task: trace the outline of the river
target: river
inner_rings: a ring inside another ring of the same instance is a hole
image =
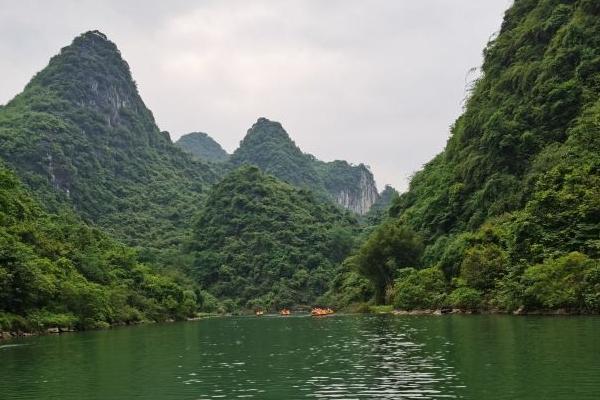
[[[109,330],[36,337],[0,342],[0,399],[110,400],[115,399],[182,400],[252,398],[259,399],[453,399],[600,399],[600,317],[550,317],[486,315],[404,316],[378,316],[337,315],[321,318],[302,316],[280,317],[236,317],[204,319],[200,321],[118,328]]]

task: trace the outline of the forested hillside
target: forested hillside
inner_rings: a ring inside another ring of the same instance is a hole
[[[101,33],[94,30],[81,35],[49,61],[49,65],[36,75],[21,93],[0,110],[0,156],[43,201],[45,206],[57,211],[62,205],[73,206],[79,214],[132,245],[167,250],[178,246],[188,232],[190,216],[201,199],[204,189],[218,179],[210,167],[196,160],[172,144],[168,135],[161,133],[139,95],[128,66],[116,46]]]
[[[195,223],[194,235],[190,245],[194,260],[192,275],[219,299],[224,301],[228,309],[261,307],[276,309],[284,306],[313,304],[328,289],[334,273],[334,267],[348,255],[358,228],[356,219],[349,213],[330,203],[321,200],[308,190],[298,189],[261,172],[257,167],[246,166],[233,171],[211,189],[207,202]]]
[[[259,307],[268,309],[322,303],[341,307],[371,299],[405,309],[440,308],[510,311],[562,309],[572,312],[600,312],[600,7],[596,1],[517,0],[507,12],[499,33],[485,49],[481,78],[474,84],[462,116],[454,123],[446,148],[414,176],[407,192],[400,195],[389,186],[379,196],[369,167],[340,161],[323,162],[300,150],[279,123],[259,118],[231,157],[207,134],[195,133],[182,137],[176,146],[159,128],[140,97],[128,66],[116,46],[98,31],[83,33],[51,60],[14,99],[0,109],[0,326],[9,329],[41,329],[50,325],[82,328],[190,316],[199,308],[229,311]]]
[[[374,191],[373,175],[363,166],[353,167],[344,162],[324,163],[300,152],[279,124],[261,119],[239,149],[235,163],[204,163],[200,158],[224,161],[227,155],[220,146],[206,135],[194,134],[182,138],[178,144],[191,152],[189,140],[203,149],[202,155],[188,154],[172,143],[167,132],[161,132],[139,95],[128,66],[116,46],[97,30],[78,36],[29,82],[21,94],[0,108],[0,157],[17,176],[2,167],[6,189],[3,213],[6,237],[1,250],[6,257],[0,271],[2,325],[10,329],[36,329],[58,323],[81,328],[189,316],[200,306],[212,310],[223,310],[222,304],[200,288],[206,288],[219,297],[229,311],[259,305],[270,308],[287,304],[310,304],[327,290],[335,266],[349,253],[357,227],[356,220],[333,204],[327,190],[332,187],[352,198],[357,181]],[[250,159],[243,154],[262,157],[275,173],[304,189],[295,188],[250,168],[234,169]],[[217,185],[206,199],[208,189],[228,173],[223,182]],[[301,164],[289,163],[288,156]]]
[[[382,221],[388,214],[389,209],[399,195],[398,191],[391,186],[390,185],[386,185],[383,191],[379,195],[377,201],[373,204],[369,210],[365,215],[365,218],[368,223],[374,225],[382,222]]]
[[[77,329],[104,327],[110,324],[131,323],[154,320],[161,321],[171,318],[184,318],[195,314],[200,294],[184,279],[180,277],[178,282],[173,278],[157,275],[139,261],[135,251],[115,241],[97,229],[85,225],[77,216],[65,211],[59,214],[47,214],[13,174],[0,164],[0,330],[32,332],[50,327]]]
[[[412,179],[409,190],[394,202],[389,219],[370,237],[352,261],[375,284],[379,300],[391,302],[402,308],[432,308],[448,306],[473,309],[490,308],[502,310],[563,308],[573,311],[600,311],[600,101],[600,5],[597,1],[517,0],[507,12],[498,36],[485,49],[482,76],[473,88],[464,113],[454,124],[446,148]]]
[[[187,134],[180,137],[175,144],[183,150],[193,155],[200,160],[215,162],[219,162],[226,161],[230,155],[212,138],[208,134],[201,132],[193,132],[188,134]]]
[[[303,153],[300,149],[291,139],[280,123],[263,118],[259,118],[249,131],[240,144],[239,148],[233,153],[230,159],[230,164],[234,167],[246,164],[257,166],[267,173],[275,176],[296,187],[307,188],[359,214],[365,214],[378,197],[373,175],[365,165],[352,166],[345,161],[321,162],[311,155]]]

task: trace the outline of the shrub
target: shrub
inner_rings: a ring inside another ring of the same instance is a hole
[[[589,310],[599,312],[600,310],[600,264],[596,261],[595,265],[588,269],[587,270],[584,275],[583,286],[583,299],[585,307]]]
[[[491,244],[473,246],[467,250],[461,265],[460,275],[465,281],[468,286],[481,290],[491,289],[495,286],[496,280],[500,278],[506,271],[507,267],[507,254],[497,245]]]
[[[458,288],[451,292],[448,298],[448,302],[452,307],[457,308],[464,310],[476,310],[480,308],[482,303],[482,294],[479,290],[464,286]]]
[[[597,307],[598,289],[600,285],[600,272],[598,272],[599,264],[597,260],[593,260],[580,252],[573,252],[561,257],[548,259],[544,263],[531,266],[527,268],[523,276],[523,281],[526,287],[525,294],[526,305],[530,307],[580,309]]]
[[[44,310],[37,310],[28,314],[27,318],[30,322],[32,328],[36,330],[42,330],[50,327],[73,328],[78,323],[78,318],[74,315],[70,313],[55,313]]]
[[[395,282],[393,293],[393,303],[396,308],[403,309],[432,309],[442,307],[445,302],[445,282],[443,273],[438,267],[432,267],[426,269],[418,270],[411,268],[402,269],[399,273],[400,277]]]
[[[30,323],[23,317],[18,315],[2,312],[0,310],[0,330],[7,331],[30,331],[31,329]]]

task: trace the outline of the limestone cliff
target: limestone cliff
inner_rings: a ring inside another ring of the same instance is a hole
[[[377,201],[378,194],[372,174],[367,169],[361,169],[359,178],[356,186],[342,189],[336,194],[336,202],[348,209],[362,215],[369,211],[370,207]]]
[[[374,178],[370,170],[363,164],[356,166],[351,165],[345,161],[337,160],[323,165],[321,175],[323,176],[325,187],[338,204],[361,215],[367,213],[372,205],[377,201],[379,195],[377,189]]]
[[[330,162],[319,161],[312,155],[304,153],[293,141],[279,122],[271,121],[265,118],[260,118],[250,129],[238,148],[232,155],[229,162],[232,167],[248,164],[257,166],[266,172],[297,187],[304,187],[335,201],[342,206],[359,214],[364,214],[378,198],[378,194],[373,175],[364,164],[352,165],[345,161],[338,160]]]

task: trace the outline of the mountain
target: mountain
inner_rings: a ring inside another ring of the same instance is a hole
[[[336,203],[363,216],[370,210],[371,206],[377,202],[379,197],[373,175],[367,166],[360,164],[356,166],[351,165],[345,161],[337,160],[330,162],[324,162],[315,160],[315,167],[321,178],[327,192]]]
[[[221,162],[225,161],[229,158],[229,154],[213,139],[208,134],[201,132],[193,132],[182,136],[175,144],[183,150],[191,154],[201,160],[213,162]]]
[[[389,210],[389,208],[394,202],[399,195],[399,194],[391,185],[386,185],[383,191],[379,195],[377,201],[371,206],[369,210],[365,215],[366,219],[372,224],[374,225],[382,222]]]
[[[343,211],[332,203],[322,201],[310,191],[297,188],[263,173],[256,166],[245,166],[233,171],[211,189],[205,205],[195,223],[194,234],[189,248],[194,258],[192,273],[203,286],[231,309],[260,307],[275,309],[299,304],[310,305],[326,292],[332,279],[335,265],[345,258],[353,244],[353,239],[358,227],[356,219],[347,211]]]
[[[190,218],[208,186],[214,183],[218,177],[207,164],[202,163],[172,144],[167,134],[159,130],[150,111],[140,97],[127,64],[114,44],[97,30],[82,34],[50,60],[49,64],[30,81],[23,91],[0,110],[0,156],[42,200],[47,209],[55,210],[66,205],[75,209],[78,214],[132,245],[168,250],[179,245],[188,231]]]
[[[378,293],[396,293],[386,300],[404,308],[445,306],[469,308],[490,308],[502,310],[562,308],[575,311],[591,312],[600,310],[600,115],[600,7],[597,1],[516,0],[506,14],[498,35],[485,49],[482,76],[473,87],[463,115],[455,122],[445,150],[426,165],[411,181],[409,190],[393,202],[390,217],[369,239],[353,261],[377,286]],[[411,241],[425,245],[419,260],[405,260],[391,245],[409,247]]]
[[[21,184],[16,176],[0,163],[0,269],[0,330],[33,332],[53,328],[80,329],[102,327],[112,324],[132,323],[151,320],[158,321],[173,318],[182,318],[195,314],[197,296],[190,286],[153,272],[140,262],[135,251],[119,243],[97,229],[88,226],[72,213],[48,214]]]
[[[139,319],[157,319],[186,314],[198,300],[204,309],[218,309],[222,305],[206,293],[200,292],[183,276],[188,273],[196,279],[196,283],[239,308],[255,305],[308,304],[326,291],[334,268],[347,254],[357,228],[355,219],[333,203],[327,189],[345,190],[347,204],[359,211],[371,204],[370,200],[350,199],[363,193],[352,185],[372,185],[371,196],[376,193],[372,176],[365,166],[354,167],[344,162],[323,163],[299,151],[279,124],[261,119],[255,126],[257,134],[247,136],[246,143],[261,137],[264,128],[276,127],[289,147],[286,151],[305,165],[296,170],[303,178],[291,183],[314,190],[316,194],[294,187],[247,167],[237,171],[235,162],[206,163],[172,143],[168,133],[159,130],[150,111],[140,97],[128,66],[116,46],[97,30],[79,36],[50,60],[48,66],[34,76],[22,92],[0,109],[0,157],[43,207],[45,215],[69,215],[87,229],[94,231],[100,243],[106,243],[106,255],[88,254],[90,243],[63,239],[84,261],[72,259],[75,267],[97,292],[98,296],[112,296],[119,279],[123,278],[125,296],[148,298],[148,304],[130,305]],[[134,274],[145,274],[158,285],[174,285],[172,297],[162,293],[162,287],[138,293],[132,284],[146,290],[143,280],[130,278]],[[280,173],[288,173],[287,164],[276,161],[287,156],[274,148],[263,154]],[[38,302],[46,309],[61,314],[59,305],[43,294]],[[90,317],[101,324],[119,322],[122,318],[104,314]],[[254,282],[246,269],[250,264],[265,282]],[[245,145],[238,149],[236,162],[242,163],[242,156],[253,147]],[[203,138],[204,145],[211,142],[207,135],[191,134],[186,140]],[[40,254],[54,262],[60,255],[39,250]],[[121,254],[128,254],[124,271],[118,271]],[[236,271],[235,279],[222,270],[226,265]],[[84,306],[95,304],[95,295],[81,301]],[[79,318],[79,311],[65,309],[65,313]],[[30,308],[19,310],[15,315],[27,315]],[[171,308],[158,312],[164,301]],[[249,225],[239,225],[240,219]]]
[[[377,199],[378,195],[373,175],[365,165],[353,166],[344,161],[323,162],[318,160],[312,155],[303,153],[291,139],[280,123],[263,118],[259,118],[257,122],[253,125],[230,158],[229,162],[234,167],[246,164],[255,165],[265,172],[273,175],[297,187],[310,189],[359,214],[364,214]]]

